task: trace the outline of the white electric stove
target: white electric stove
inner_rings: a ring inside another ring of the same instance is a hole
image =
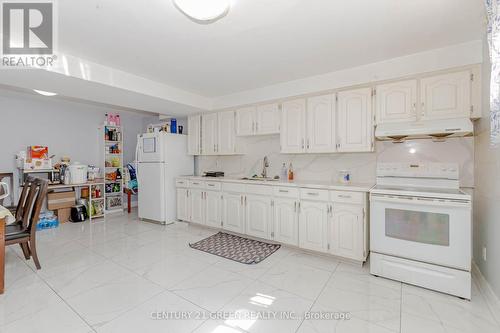
[[[459,189],[459,169],[457,164],[429,163],[416,164],[402,163],[382,163],[377,165],[377,184],[370,192],[370,270],[372,274],[470,299],[471,293],[471,196]]]

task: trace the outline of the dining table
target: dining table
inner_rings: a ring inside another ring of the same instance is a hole
[[[6,223],[12,221],[14,218],[10,211],[2,206],[0,206],[0,294],[4,294],[4,286],[5,264],[5,227]]]

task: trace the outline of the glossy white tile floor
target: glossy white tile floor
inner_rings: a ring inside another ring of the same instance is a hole
[[[38,248],[43,270],[36,271],[31,261],[26,262],[17,246],[9,247],[6,260],[6,293],[0,297],[0,332],[51,332],[121,332],[170,332],[225,333],[248,332],[308,332],[475,332],[500,332],[500,327],[474,284],[472,302],[381,278],[370,276],[367,268],[339,262],[333,259],[283,248],[258,265],[248,266],[190,249],[187,244],[212,235],[213,231],[181,223],[164,227],[137,221],[135,215],[123,215],[92,224],[65,224],[54,230],[38,232]],[[347,313],[349,319],[335,319],[303,318],[304,312],[316,316],[339,316]],[[165,320],[169,313],[179,319]],[[272,313],[281,318],[272,319]]]

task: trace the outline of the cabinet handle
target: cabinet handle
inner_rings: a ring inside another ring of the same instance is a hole
[[[295,200],[294,205],[294,212],[297,212],[297,203]]]
[[[187,190],[186,193],[187,197],[189,197],[189,190]]]
[[[309,192],[306,194],[314,196],[318,196],[320,194],[316,192]]]
[[[207,184],[208,186],[213,187],[216,185],[214,184]]]
[[[425,116],[425,103],[423,102],[421,102],[421,109],[422,107],[421,114],[423,116]]]
[[[300,213],[301,208],[301,204],[299,201],[298,203],[298,212]]]
[[[282,193],[288,193],[289,191],[288,190],[284,190],[280,189],[279,192]]]
[[[311,148],[310,147],[310,140],[308,137],[307,142],[307,149]]]
[[[416,103],[417,102],[413,103],[413,113],[416,114]]]
[[[306,148],[305,147],[305,140],[303,137],[301,143],[302,141],[302,149]]]
[[[339,198],[352,198],[352,196],[350,195],[338,195]]]
[[[247,197],[245,196],[244,202],[245,200],[245,205],[247,205]]]

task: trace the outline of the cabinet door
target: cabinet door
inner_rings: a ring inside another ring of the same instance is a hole
[[[333,206],[333,217],[330,223],[329,233],[330,241],[330,251],[332,254],[357,260],[364,260],[363,251],[364,234],[363,225],[363,207],[358,205],[344,204],[339,204],[335,203]]]
[[[201,127],[201,116],[192,116],[188,118],[188,155],[199,155],[201,147],[200,137]]]
[[[371,97],[371,88],[364,88],[362,89],[352,90],[338,93],[338,121],[337,125],[338,141],[338,151],[345,152],[363,152],[372,151],[373,135],[373,121]]]
[[[381,85],[376,86],[376,105],[377,123],[381,123],[407,121],[413,121],[417,120],[416,106],[417,100],[417,80],[407,80],[409,81],[404,81]]]
[[[239,194],[229,193],[224,193],[222,203],[223,201],[222,216],[222,227],[227,230],[239,233],[245,233],[244,224],[244,215],[243,213],[244,209],[243,196]]]
[[[236,112],[236,135],[241,136],[249,136],[255,134],[256,111],[256,107],[245,107],[247,108],[238,109]]]
[[[305,151],[305,121],[306,99],[297,99],[283,103],[281,117],[281,128],[280,132],[281,150],[282,153],[301,153]]]
[[[235,145],[235,113],[232,111],[228,111],[226,112],[220,112],[218,115],[218,137],[217,154],[234,154],[236,146]]]
[[[246,195],[244,200],[245,204],[245,212],[246,230],[246,234],[256,237],[267,239],[271,238],[270,237],[270,230],[272,218],[271,201],[271,197],[262,196],[254,195]]]
[[[280,116],[280,109],[279,104],[268,104],[266,105],[262,105],[257,107],[256,116],[256,123],[255,134],[260,135],[279,134]]]
[[[219,228],[221,227],[221,193],[216,191],[205,191],[205,224],[208,226]]]
[[[335,152],[335,124],[333,95],[329,94],[329,95],[318,96],[307,99],[307,128],[306,151],[312,153],[318,153]]]
[[[468,71],[447,74],[425,78],[421,80],[422,119],[444,119],[462,117],[470,117],[471,97],[471,77]]]
[[[198,189],[190,189],[190,198],[191,198],[190,202],[191,212],[190,221],[195,223],[204,224],[204,193],[202,190]]]
[[[183,221],[189,221],[190,212],[189,211],[189,202],[188,191],[190,190],[183,188],[178,188],[177,191],[177,219]]]
[[[328,203],[318,202],[300,201],[299,226],[299,247],[312,250],[326,252],[327,250],[327,239]]]
[[[274,201],[274,240],[283,243],[291,245],[298,246],[298,216],[297,211],[298,203],[295,199],[277,198]]]
[[[217,146],[218,142],[217,133],[218,117],[217,113],[203,115],[202,120],[202,155],[215,155],[217,151]]]

